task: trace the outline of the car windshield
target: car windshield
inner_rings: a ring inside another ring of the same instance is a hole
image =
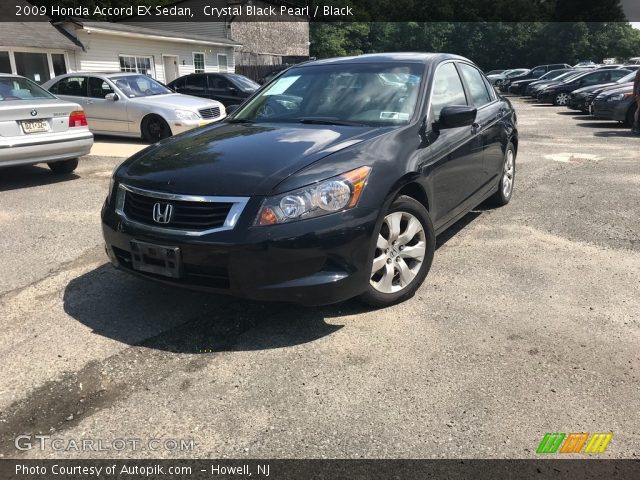
[[[519,70],[515,70],[506,75],[508,76],[506,77],[511,77],[524,74],[526,74],[531,70],[521,69]]]
[[[229,77],[231,80],[237,87],[246,92],[251,92],[257,90],[260,86],[259,84],[246,77],[242,75],[234,74],[230,74]]]
[[[359,64],[344,64],[309,66],[290,69],[267,87],[233,117],[231,122],[290,122],[347,125],[389,126],[407,124],[413,116],[416,105],[424,68],[423,64],[413,63],[400,64],[396,63]]]
[[[139,75],[130,75],[113,77],[110,79],[123,94],[130,98],[143,97],[173,93],[172,91],[147,75],[137,74]]]
[[[0,77],[0,101],[22,100],[39,99],[47,98],[48,99],[55,98],[54,96],[32,81],[25,78],[17,77]]]
[[[566,70],[553,70],[551,71],[546,73],[546,74],[539,78],[539,80],[544,80],[555,79],[560,78],[564,73],[568,73],[564,71]]]

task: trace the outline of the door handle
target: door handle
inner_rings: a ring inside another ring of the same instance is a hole
[[[87,100],[86,104],[87,103],[88,104],[92,104],[95,102],[92,100]]]

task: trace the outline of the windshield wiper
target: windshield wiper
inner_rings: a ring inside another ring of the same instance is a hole
[[[235,119],[230,119],[226,121],[229,123],[244,123],[242,124],[256,123],[252,120],[251,120],[243,118],[233,118]]]
[[[365,124],[360,122],[337,120],[339,119],[323,118],[300,118],[296,120],[300,123],[307,124],[329,125],[350,126],[368,126]]]

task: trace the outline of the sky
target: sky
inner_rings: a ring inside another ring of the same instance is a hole
[[[640,29],[640,22],[631,22],[632,26],[635,28]]]
[[[621,0],[622,7],[628,19],[633,23],[635,28],[640,28],[640,1],[636,0]]]

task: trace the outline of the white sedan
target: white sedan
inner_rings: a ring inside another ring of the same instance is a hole
[[[225,118],[226,114],[224,106],[218,101],[175,93],[149,76],[135,73],[70,73],[55,78],[43,84],[48,90],[63,99],[79,103],[85,110],[90,130],[98,134],[114,135],[141,138],[153,143],[175,134]]]
[[[76,103],[61,100],[28,79],[20,76],[8,74],[0,74],[0,167],[26,164],[47,163],[55,173],[70,173],[78,166],[78,157],[89,153],[93,144],[93,136],[88,128],[85,114],[80,106]]]

